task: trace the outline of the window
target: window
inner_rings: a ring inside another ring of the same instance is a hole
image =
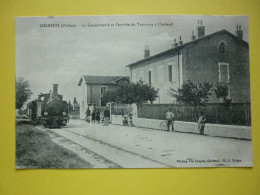
[[[152,80],[152,73],[153,72],[149,71],[149,86],[151,86]]]
[[[169,82],[172,82],[172,65],[168,65],[168,72],[169,78]]]
[[[229,64],[227,63],[219,63],[219,82],[224,82],[228,83],[230,78],[228,77],[230,77],[229,74]]]
[[[222,41],[223,42],[220,42],[219,46],[219,50],[220,54],[226,54],[226,43]]]
[[[107,89],[107,87],[105,86],[101,86],[101,94],[104,95],[106,93]]]
[[[153,69],[149,69],[148,76],[149,80],[148,81],[149,86],[153,86],[152,85],[154,82],[154,70]]]

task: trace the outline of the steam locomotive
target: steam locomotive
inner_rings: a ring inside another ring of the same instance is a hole
[[[53,84],[53,91],[50,91],[50,93],[42,94],[38,95],[38,99],[30,102],[27,105],[27,113],[28,117],[32,120],[34,124],[40,124],[46,127],[55,127],[66,126],[69,120],[68,111],[68,106],[67,102],[62,100],[63,96],[58,94],[58,84]]]

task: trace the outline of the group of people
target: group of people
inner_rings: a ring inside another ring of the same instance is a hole
[[[109,121],[110,117],[110,112],[108,107],[107,106],[105,110],[103,111],[105,112],[99,112],[98,110],[94,110],[91,112],[89,108],[87,110],[85,114],[86,114],[86,119],[88,123],[103,123],[103,126],[108,126]]]
[[[170,106],[166,114],[167,126],[167,131],[171,130],[170,129],[170,125],[172,127],[172,131],[174,131],[174,114],[171,109]],[[200,113],[200,115],[198,121],[198,129],[199,133],[203,135],[204,133],[204,129],[206,121],[206,118],[202,110]]]

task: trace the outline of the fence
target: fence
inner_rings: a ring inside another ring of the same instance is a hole
[[[111,105],[111,114],[114,115],[120,115],[124,116],[123,115],[131,113],[132,109],[131,105],[127,104],[117,104],[115,103]]]
[[[94,108],[96,112],[104,113],[103,112],[105,111],[106,107],[107,106],[95,106]]]
[[[251,126],[251,104],[236,103],[232,103],[230,108],[226,108],[219,104],[209,104],[206,106],[201,108],[200,110],[202,110],[206,116],[208,123],[218,124],[241,125],[246,125]],[[145,104],[138,108],[138,118],[142,118],[157,119],[164,120],[169,107],[171,107],[173,112],[175,116],[175,120],[182,121],[193,122],[197,122],[199,114],[199,110],[197,110],[196,114],[193,107],[184,105],[180,105],[158,104]]]

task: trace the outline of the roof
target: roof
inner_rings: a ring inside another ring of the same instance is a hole
[[[127,77],[122,77],[114,80],[115,83],[119,83],[121,81],[129,81],[127,82],[131,81],[129,79],[131,78]]]
[[[154,58],[164,55],[168,53],[174,54],[175,52],[177,53],[178,51],[191,44],[197,43],[202,40],[209,38],[216,35],[217,34],[224,33],[230,36],[236,40],[242,42],[244,44],[248,47],[248,42],[245,41],[239,38],[235,35],[224,29],[223,30],[215,32],[215,33],[210,34],[198,39],[185,43],[182,45],[170,49],[157,54],[149,57],[130,64],[125,66],[127,67],[131,67],[135,65],[139,64]]]
[[[118,80],[123,79],[123,78],[129,80],[130,80],[130,77],[126,76],[95,76],[83,75],[80,80],[78,84],[78,86],[80,86],[84,78],[85,82],[85,84],[112,84],[116,85]]]

